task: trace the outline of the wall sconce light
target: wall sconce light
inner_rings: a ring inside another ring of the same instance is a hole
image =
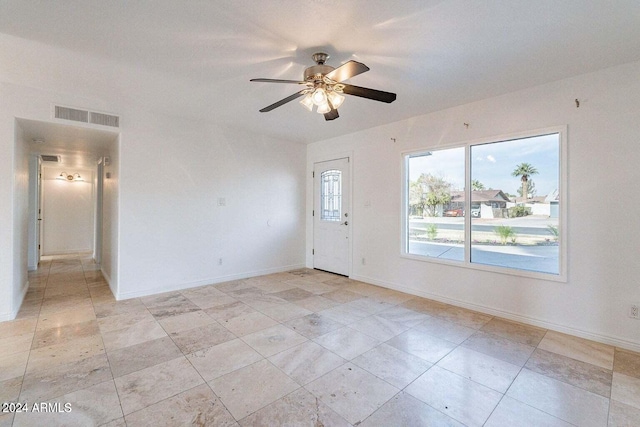
[[[75,181],[84,181],[84,180],[80,175],[79,173],[69,174],[65,172],[61,172],[61,174],[55,179],[65,180],[70,182]]]

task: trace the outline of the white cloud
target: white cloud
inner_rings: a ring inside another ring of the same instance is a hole
[[[493,163],[496,163],[496,159],[491,155],[489,155],[485,158],[488,158],[486,159]]]

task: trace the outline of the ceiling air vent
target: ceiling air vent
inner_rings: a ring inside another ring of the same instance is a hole
[[[41,157],[42,161],[53,162],[60,162],[60,156],[54,155],[48,155],[42,154]]]
[[[119,117],[117,116],[94,112],[89,112],[89,122],[93,124],[115,127],[119,127]]]
[[[88,123],[89,112],[88,111],[59,106],[55,106],[55,118],[74,121]]]
[[[58,105],[54,105],[54,118],[79,122],[119,128],[119,116],[98,112],[82,109],[67,107]]]

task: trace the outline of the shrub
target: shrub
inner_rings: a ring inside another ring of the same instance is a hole
[[[502,244],[505,245],[510,238],[515,244],[516,234],[510,226],[501,225],[495,227],[495,232],[500,238]]]
[[[430,240],[435,240],[437,236],[438,232],[437,225],[435,224],[428,224],[427,227],[426,231],[427,235]]]
[[[549,225],[548,224],[547,229],[554,238],[555,241],[557,241],[559,237],[559,230],[557,226]]]
[[[509,217],[521,217],[526,216],[531,214],[531,208],[526,207],[523,205],[517,205],[508,209],[509,213]]]

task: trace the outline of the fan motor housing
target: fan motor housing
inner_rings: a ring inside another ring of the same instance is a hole
[[[334,70],[334,67],[322,64],[318,64],[320,65],[315,65],[307,68],[304,72],[304,80],[306,81],[310,79],[313,79],[317,77],[321,78],[323,76]]]

